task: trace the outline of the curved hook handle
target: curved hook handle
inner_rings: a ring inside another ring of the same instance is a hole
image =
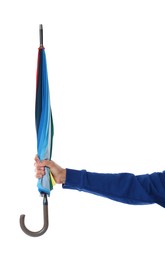
[[[31,231],[26,228],[25,223],[25,215],[21,215],[20,218],[20,224],[21,228],[25,234],[26,234],[33,237],[37,237],[42,235],[47,231],[49,223],[48,218],[48,205],[47,196],[45,193],[43,196],[43,210],[44,224],[42,229],[36,232]]]

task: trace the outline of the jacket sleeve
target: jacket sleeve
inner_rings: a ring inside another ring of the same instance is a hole
[[[108,198],[119,202],[136,205],[140,205],[151,204],[156,203],[165,208],[165,171],[161,172],[155,172],[151,174],[135,175],[131,173],[109,173],[105,174],[101,173],[88,172],[84,170],[80,171],[71,169],[66,169],[66,181],[63,185],[63,189],[73,189],[90,193]]]

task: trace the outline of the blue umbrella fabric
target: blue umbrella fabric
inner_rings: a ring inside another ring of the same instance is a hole
[[[40,160],[49,160],[51,159],[52,151],[52,147],[54,131],[52,114],[50,102],[50,95],[48,77],[46,57],[45,49],[42,44],[38,50],[38,63],[37,68],[36,87],[36,91],[35,114],[36,129],[37,139],[37,153]],[[38,185],[38,190],[41,194],[45,194],[50,195],[50,192],[53,188],[54,183],[49,168],[45,167],[45,170],[46,174],[42,177],[44,178],[38,179],[37,187]]]

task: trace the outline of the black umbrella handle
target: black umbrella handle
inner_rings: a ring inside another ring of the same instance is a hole
[[[47,196],[45,193],[43,196],[43,215],[44,221],[43,228],[41,230],[34,232],[35,231],[30,231],[30,230],[26,228],[25,223],[25,215],[21,215],[20,218],[20,225],[23,232],[28,235],[33,237],[37,237],[42,235],[47,231],[49,223],[48,218],[48,205]]]
[[[43,47],[43,26],[41,23],[39,26],[39,35],[40,43],[40,47]]]

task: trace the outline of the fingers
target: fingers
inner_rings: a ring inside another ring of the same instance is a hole
[[[34,163],[36,175],[34,175],[38,178],[42,178],[45,174],[45,166],[51,168],[52,164],[52,162],[48,160],[46,160],[40,161],[38,157],[38,155],[36,155],[34,159],[35,161],[35,163]]]
[[[36,171],[36,177],[38,178],[42,178],[45,174],[45,168],[44,167],[36,166],[35,173]]]
[[[34,159],[36,163],[37,162],[40,162],[38,155],[36,154]]]
[[[51,168],[53,164],[51,160],[42,160],[40,163],[41,166]]]
[[[37,154],[34,159],[35,161],[35,166],[39,165],[38,166],[41,165],[39,166],[46,167],[44,166],[51,168],[52,166],[52,161],[50,160],[43,160],[41,162],[39,158]]]
[[[35,169],[36,175],[35,173],[36,178],[42,178],[44,176],[45,172],[44,166],[41,165],[41,161],[39,159],[37,154],[34,159],[35,160],[34,167],[35,165]]]

